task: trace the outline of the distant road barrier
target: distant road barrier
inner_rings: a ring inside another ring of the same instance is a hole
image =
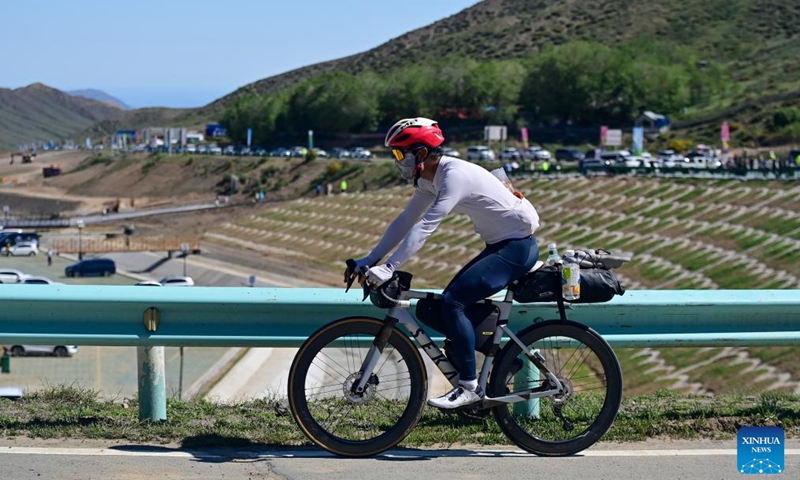
[[[75,238],[53,238],[52,247],[57,253],[95,253],[118,252],[151,251],[176,251],[180,252],[185,244],[190,252],[196,252],[200,251],[199,237],[157,237],[125,236],[121,235],[108,238],[102,238],[92,237],[79,239]]]
[[[344,316],[384,316],[384,311],[361,299],[360,291],[345,293],[342,289],[322,288],[242,288],[236,287],[146,288],[138,286],[4,285],[0,289],[0,343],[5,344],[62,344],[140,347],[139,378],[140,418],[165,419],[166,398],[162,368],[156,368],[158,346],[194,346],[297,347],[321,325]],[[568,311],[569,318],[593,327],[616,347],[787,346],[800,344],[800,290],[677,290],[659,291],[631,291],[605,304],[573,305]],[[511,310],[510,327],[518,329],[537,319],[558,318],[555,304],[518,304]]]

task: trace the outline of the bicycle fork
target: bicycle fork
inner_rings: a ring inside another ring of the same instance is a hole
[[[459,375],[457,371],[441,350],[424,330],[408,312],[404,307],[391,307],[384,320],[384,324],[370,347],[359,372],[361,377],[352,387],[353,394],[362,395],[370,383],[376,381],[372,377],[375,368],[392,333],[396,328],[398,324],[402,324],[411,334],[426,354],[451,384],[456,385],[458,381]]]

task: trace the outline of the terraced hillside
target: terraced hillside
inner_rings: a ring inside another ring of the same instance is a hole
[[[562,249],[587,246],[635,252],[634,262],[617,271],[628,289],[775,289],[800,288],[800,184],[781,182],[744,182],[713,180],[670,180],[628,177],[596,178],[572,177],[518,180],[516,185],[536,206],[543,220],[537,236],[541,246],[555,241]],[[343,258],[365,254],[379,239],[380,234],[408,200],[411,188],[397,187],[380,191],[299,199],[220,225],[206,234],[208,239],[255,248],[281,249],[289,255],[313,259],[333,270],[340,271]],[[628,395],[647,393],[662,387],[697,393],[745,392],[760,389],[800,392],[800,352],[790,348],[752,348],[652,349],[620,349]],[[415,274],[417,287],[442,288],[452,275],[482,247],[467,218],[456,214],[447,219],[417,257],[403,267]]]

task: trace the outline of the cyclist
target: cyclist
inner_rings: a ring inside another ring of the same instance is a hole
[[[448,214],[454,212],[467,215],[473,221],[475,232],[486,242],[486,247],[460,270],[443,291],[442,314],[447,330],[446,334],[454,349],[452,362],[459,368],[459,384],[446,394],[429,400],[427,404],[443,409],[452,409],[480,402],[484,395],[476,380],[475,336],[472,324],[465,314],[465,307],[498,292],[532,268],[539,255],[538,245],[533,235],[539,224],[538,213],[529,201],[514,194],[490,172],[480,166],[455,158],[443,156],[441,148],[444,138],[437,121],[419,117],[403,119],[392,126],[385,137],[385,146],[391,149],[402,178],[414,181],[415,191],[408,205],[388,227],[380,241],[367,256],[356,261],[358,271],[367,266],[365,282],[374,288],[388,281],[396,270],[416,253]],[[380,261],[399,244],[399,248],[384,262]]]

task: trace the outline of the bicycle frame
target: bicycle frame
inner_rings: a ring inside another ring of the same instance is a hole
[[[395,305],[389,308],[384,319],[384,326],[371,346],[360,369],[361,378],[354,386],[354,393],[363,393],[391,333],[398,323],[407,329],[416,343],[426,354],[453,386],[458,384],[458,372],[439,347],[431,338],[409,311],[413,299],[421,299],[430,297],[431,293],[414,290],[408,290],[401,293],[398,299],[392,299]],[[539,371],[544,371],[547,380],[538,387],[526,391],[494,398],[486,397],[483,402],[483,407],[487,408],[502,404],[514,403],[556,395],[564,391],[563,385],[546,365],[538,349],[529,350],[507,326],[512,306],[513,292],[507,288],[504,300],[495,302],[500,311],[499,317],[493,340],[493,347],[490,354],[485,356],[478,381],[482,389],[486,391],[490,366],[498,349],[504,333],[508,336],[509,340],[517,344],[534,366],[527,373],[538,378]],[[566,319],[563,302],[558,301],[561,318]],[[433,294],[433,299],[441,299],[441,294]]]

